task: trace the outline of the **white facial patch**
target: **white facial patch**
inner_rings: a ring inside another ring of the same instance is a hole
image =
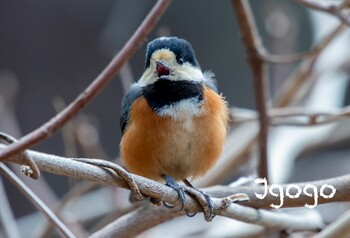
[[[160,116],[165,117],[170,117],[174,120],[178,120],[190,118],[194,116],[198,116],[205,113],[204,106],[203,108],[204,101],[199,102],[197,98],[191,98],[187,99],[184,99],[171,105],[167,105],[157,110],[157,114]]]
[[[188,63],[185,63],[185,64],[179,67],[176,72],[175,76],[173,80],[186,80],[199,82],[203,81],[204,77],[202,72],[200,68],[194,67]]]

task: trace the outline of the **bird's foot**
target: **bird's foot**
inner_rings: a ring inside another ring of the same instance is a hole
[[[192,197],[200,204],[203,209],[204,216],[206,220],[207,221],[211,221],[214,217],[215,216],[214,211],[214,204],[210,196],[202,191],[199,190],[192,186],[192,184],[186,179],[182,181],[188,186],[183,186],[178,184],[171,176],[164,175],[163,177],[166,181],[166,185],[174,189],[178,194],[181,205],[180,211],[183,210],[184,206],[185,198],[185,192]],[[187,210],[185,211],[187,216],[192,217],[196,215],[196,213],[191,213]],[[165,207],[169,208],[173,208],[175,206],[170,205],[166,202],[162,202]]]
[[[180,203],[181,201],[181,206],[180,211],[183,210],[184,206],[185,198],[184,187],[178,184],[171,176],[165,175],[162,177],[165,179],[166,183],[166,185],[175,190],[177,193],[179,197]],[[173,208],[175,206],[169,204],[165,202],[162,202],[165,207],[169,208]]]
[[[215,216],[214,211],[214,204],[209,194],[207,194],[202,191],[195,188],[191,185],[191,186],[185,188],[185,192],[194,198],[201,206],[203,210],[205,220],[207,221],[211,221]],[[187,216],[192,217],[195,215],[197,214],[195,213],[190,214],[187,210],[186,212]]]

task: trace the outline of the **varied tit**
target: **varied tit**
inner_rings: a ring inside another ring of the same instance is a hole
[[[211,72],[202,72],[190,43],[183,39],[175,37],[161,37],[150,42],[147,47],[146,53],[145,70],[140,80],[132,85],[122,101],[122,114],[120,124],[123,136],[120,145],[122,157],[128,170],[133,173],[158,181],[165,179],[167,185],[177,190],[183,203],[183,191],[175,181],[184,181],[186,185],[191,186],[188,180],[204,175],[216,162],[225,143],[228,118],[228,110],[226,102],[217,92],[216,83]]]

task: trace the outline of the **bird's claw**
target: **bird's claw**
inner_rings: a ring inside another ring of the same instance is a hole
[[[197,189],[193,187],[187,187],[186,190],[187,193],[191,196],[197,201],[198,201],[201,206],[203,210],[204,216],[206,221],[210,221],[215,217],[214,210],[214,204],[210,196],[202,191]]]
[[[210,196],[207,194],[193,187],[192,185],[188,187],[189,186],[182,186],[177,183],[171,176],[164,175],[163,177],[166,181],[166,185],[174,189],[178,194],[181,205],[180,211],[182,211],[184,207],[185,197],[185,192],[187,193],[197,201],[198,201],[201,206],[203,209],[204,216],[206,220],[206,221],[210,221],[215,217],[214,210],[214,204]],[[191,214],[189,210],[184,211],[188,217],[192,217],[196,215],[196,213],[192,213]],[[169,208],[173,208],[175,206],[170,205],[166,202],[162,202],[165,207]]]
[[[166,185],[175,190],[177,193],[179,197],[179,199],[181,203],[181,207],[179,211],[182,211],[184,207],[185,197],[185,195],[184,188],[175,181],[171,176],[165,175],[163,176],[166,182]],[[163,202],[163,205],[168,208],[172,208],[176,206],[174,206],[170,205],[165,202]]]
[[[188,217],[193,217],[198,213],[192,213],[188,210],[186,208],[185,213]]]
[[[175,206],[176,205],[171,205],[164,201],[162,201],[163,206],[167,208],[174,208]]]

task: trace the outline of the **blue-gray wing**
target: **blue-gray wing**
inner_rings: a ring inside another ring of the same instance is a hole
[[[129,119],[129,112],[131,107],[135,100],[141,96],[142,96],[142,87],[136,84],[132,84],[130,88],[126,95],[124,97],[122,101],[122,107],[120,121],[120,125],[122,134],[124,134],[126,126],[127,126]]]

